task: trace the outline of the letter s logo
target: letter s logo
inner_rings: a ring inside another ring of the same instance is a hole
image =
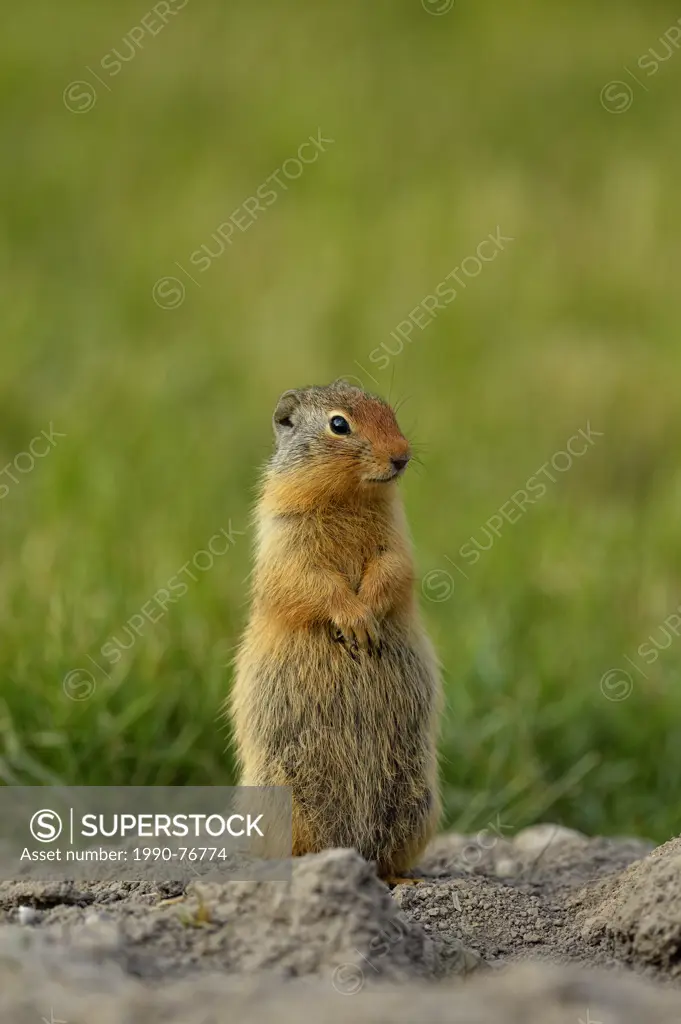
[[[62,831],[62,823],[61,819],[57,813],[49,809],[42,809],[33,815],[30,822],[30,829],[31,833],[36,840],[40,842],[52,842],[59,837]]]

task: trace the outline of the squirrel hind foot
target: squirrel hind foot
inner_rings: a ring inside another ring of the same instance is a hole
[[[399,885],[415,885],[426,882],[426,878],[416,877],[404,877],[392,875],[380,875],[380,879],[391,889]]]

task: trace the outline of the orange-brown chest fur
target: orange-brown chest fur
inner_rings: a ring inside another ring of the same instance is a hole
[[[301,572],[301,586],[304,586],[302,569],[306,567],[340,573],[354,592],[358,591],[368,563],[387,550],[408,551],[409,545],[406,535],[406,524],[399,496],[395,493],[385,496],[379,493],[370,499],[355,499],[330,503],[320,508],[298,512],[278,513],[267,498],[261,503],[258,526],[258,547],[255,566],[254,595],[256,602],[277,584],[277,576],[290,577],[291,573]]]

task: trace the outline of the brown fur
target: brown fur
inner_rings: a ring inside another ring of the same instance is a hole
[[[353,846],[385,875],[398,875],[413,863],[433,833],[439,816],[435,745],[441,689],[436,659],[418,617],[413,594],[413,564],[406,522],[390,459],[410,454],[391,408],[379,399],[339,382],[327,388],[311,388],[284,394],[274,415],[278,449],[266,472],[257,514],[257,540],[251,616],[238,655],[231,707],[243,785],[288,785],[293,794],[293,854],[299,855],[333,846]],[[334,436],[327,425],[333,413],[344,415],[353,428],[351,436]]]

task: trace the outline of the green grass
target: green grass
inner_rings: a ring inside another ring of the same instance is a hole
[[[99,64],[148,11],[130,0],[107,7],[36,0],[16,10],[0,44],[6,156],[0,167],[6,222],[0,290],[4,322],[0,385],[0,464],[5,466],[51,423],[66,436],[0,499],[0,780],[10,784],[218,784],[234,777],[220,707],[230,686],[230,660],[246,615],[250,552],[249,511],[258,470],[270,447],[269,419],[278,394],[289,387],[356,373],[382,394],[404,399],[402,425],[426,450],[403,484],[422,577],[440,569],[422,605],[444,666],[448,692],[441,751],[447,822],[466,828],[556,820],[588,832],[643,834],[661,840],[678,831],[681,638],[633,676],[633,691],[624,701],[607,700],[599,684],[604,671],[622,665],[681,603],[681,432],[678,259],[681,141],[674,129],[681,78],[681,53],[634,89],[631,110],[611,115],[598,100],[603,85],[626,74],[679,16],[667,3],[550,6],[536,1],[517,11],[483,0],[434,17],[416,0],[238,5],[192,0],[111,79]],[[334,143],[192,284],[178,309],[162,309],[151,299],[154,282],[190,265],[189,256],[318,128]],[[497,226],[514,239],[383,371],[369,359],[398,323]],[[603,434],[473,565],[458,550],[586,422]],[[112,671],[98,652],[229,521],[244,535],[143,634]],[[86,64],[105,78],[91,111],[67,111],[61,93],[75,79],[91,80]],[[95,691],[85,700],[68,699],[62,680],[78,667],[95,672]]]

